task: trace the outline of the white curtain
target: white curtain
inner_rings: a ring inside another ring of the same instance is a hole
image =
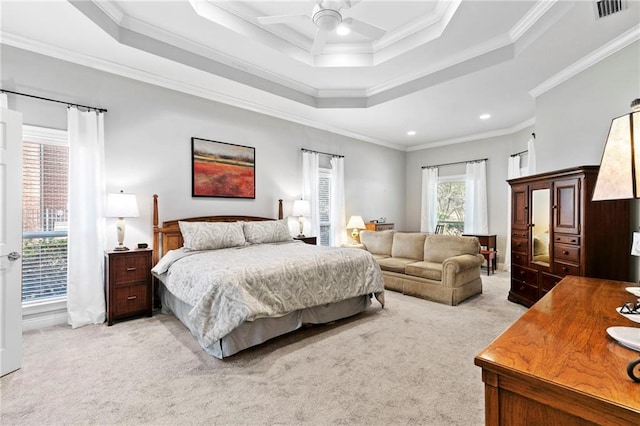
[[[506,246],[503,267],[503,271],[510,271],[511,261],[511,234],[512,200],[511,187],[507,183],[507,223]],[[508,163],[508,169],[507,178],[510,179],[520,177],[520,171],[521,155],[514,155],[509,158]]]
[[[332,157],[330,163],[332,168],[331,173],[331,182],[330,219],[331,225],[330,246],[338,247],[345,242],[346,233],[345,210],[345,193],[344,170],[344,158],[340,157]]]
[[[535,134],[532,134],[531,138],[528,141],[528,149],[527,147],[528,155],[528,160],[527,175],[533,175],[537,173],[535,145]]]
[[[319,193],[318,189],[319,183],[319,153],[303,151],[302,156],[302,199],[310,201],[310,235],[320,237],[319,202]]]
[[[486,160],[467,163],[466,167],[465,188],[465,211],[464,234],[488,234],[488,215],[487,198],[486,175]]]
[[[104,269],[105,225],[103,210],[105,195],[104,168],[104,131],[103,114],[93,111],[83,112],[74,107],[68,107],[69,158],[69,210],[67,307],[69,324],[74,328],[90,324],[97,324],[105,322]]]
[[[434,232],[438,221],[437,214],[437,196],[438,174],[438,168],[434,167],[422,169],[422,182],[421,215],[421,224],[420,226],[421,232]]]

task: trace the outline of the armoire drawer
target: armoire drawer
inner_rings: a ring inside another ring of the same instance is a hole
[[[526,253],[529,244],[527,239],[512,238],[512,251],[514,251]]]
[[[527,257],[526,253],[514,251],[512,251],[511,257],[511,261],[513,265],[526,265],[527,263]]]
[[[511,280],[511,292],[517,295],[533,302],[537,301],[539,297],[538,292],[538,287],[534,285],[527,284],[527,283],[516,280]]]
[[[559,276],[573,275],[580,276],[580,266],[578,265],[568,264],[560,262],[554,262],[554,273]]]
[[[569,235],[558,234],[554,235],[554,243],[568,244],[573,245],[579,245],[580,243],[580,237],[575,235]]]
[[[580,263],[580,247],[564,244],[554,244],[554,257],[556,260],[569,262],[574,263]]]
[[[531,269],[516,265],[512,265],[512,279],[514,279],[537,287],[537,276],[538,274],[536,270]]]

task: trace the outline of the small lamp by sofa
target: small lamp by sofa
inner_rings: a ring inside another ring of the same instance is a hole
[[[125,225],[125,218],[130,217],[139,217],[138,207],[136,197],[134,194],[126,194],[121,191],[118,193],[109,193],[107,199],[106,217],[113,217],[117,218],[116,225],[118,246],[114,248],[114,251],[123,251],[130,250],[124,245]]]
[[[292,216],[299,216],[299,233],[298,238],[303,238],[306,236],[303,234],[304,226],[304,217],[310,215],[310,204],[308,200],[304,200],[300,199],[301,200],[295,200],[293,205],[292,212]]]
[[[359,244],[359,230],[366,229],[362,216],[351,216],[347,224],[347,229],[352,229],[351,235],[353,240],[351,244]]]
[[[602,158],[593,194],[592,200],[595,201],[640,198],[640,99],[635,99],[631,104],[631,113],[613,119],[611,125]]]

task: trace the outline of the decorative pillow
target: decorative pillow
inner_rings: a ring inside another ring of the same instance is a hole
[[[287,221],[287,219],[281,220],[243,222],[244,230],[244,234],[247,242],[252,244],[273,243],[292,240]]]
[[[179,225],[184,241],[184,247],[190,250],[207,250],[227,248],[241,246],[246,243],[241,222],[195,222],[179,221]]]

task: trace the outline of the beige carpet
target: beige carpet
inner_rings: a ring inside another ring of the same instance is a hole
[[[308,328],[274,340],[221,361],[204,353],[190,334],[173,316],[161,315],[118,323],[113,326],[89,326],[75,330],[62,326],[24,333],[24,368],[1,379],[0,423],[4,425],[111,424],[241,424],[252,425],[347,424],[388,425],[393,424],[472,425],[484,423],[483,387],[480,369],[473,364],[473,357],[524,312],[525,308],[507,301],[508,274],[503,273],[489,277],[483,276],[484,293],[454,308],[387,291],[387,307],[381,311],[378,305],[351,319],[328,325]]]

